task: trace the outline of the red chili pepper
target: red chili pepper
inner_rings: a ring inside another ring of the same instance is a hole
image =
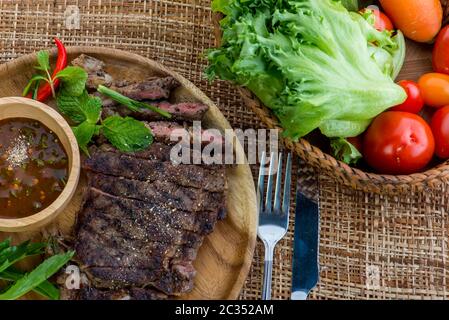
[[[59,86],[60,80],[55,78],[57,73],[62,70],[67,66],[67,54],[66,49],[63,44],[58,38],[54,38],[54,41],[57,47],[58,51],[58,55],[55,68],[52,75],[53,85],[54,90]],[[36,98],[36,100],[43,102],[52,95],[52,89],[50,83],[46,83],[41,87],[39,89]],[[33,96],[30,94],[26,97],[30,98]]]

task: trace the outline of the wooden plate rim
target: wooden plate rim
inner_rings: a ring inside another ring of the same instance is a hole
[[[176,79],[188,90],[190,94],[210,107],[208,113],[212,113],[226,128],[232,129],[229,123],[215,104],[197,87],[191,82],[176,72],[151,59],[141,56],[137,54],[113,48],[89,46],[67,46],[67,55],[86,54],[92,54],[107,55],[116,60],[135,61],[151,66],[156,71],[170,75]],[[246,207],[251,208],[250,212],[246,212],[248,219],[248,232],[247,244],[245,250],[245,256],[238,275],[227,296],[222,299],[233,300],[237,299],[242,289],[250,270],[256,245],[258,220],[255,189],[250,168],[246,160],[244,166],[245,177],[249,177],[249,185],[252,186],[251,198],[245,200],[249,203]],[[32,53],[20,57],[4,64],[0,65],[0,72],[13,72],[14,67],[25,63],[29,63],[30,58],[36,54]],[[243,148],[237,140],[235,146],[235,151],[242,154],[246,158]],[[51,58],[56,58],[57,53],[56,49],[49,50]]]

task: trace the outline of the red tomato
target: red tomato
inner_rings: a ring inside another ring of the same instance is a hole
[[[424,100],[425,104],[431,107],[438,108],[449,104],[449,75],[438,73],[427,73],[420,78],[418,82],[421,93]]]
[[[407,112],[389,111],[380,115],[376,118],[368,129],[365,135],[363,149],[363,154],[366,161],[369,165],[381,173],[388,174],[409,174],[417,172],[425,167],[431,161],[435,148],[435,141],[431,130],[428,124],[420,116]]]
[[[387,15],[386,15],[382,12],[375,6],[370,6],[362,10],[362,12],[366,12],[368,10],[372,11],[375,17],[375,23],[374,27],[379,31],[385,31],[383,30],[393,31],[394,29],[393,23],[391,21]]]
[[[445,159],[449,159],[449,106],[445,106],[437,111],[433,116],[431,123],[431,128],[435,138],[435,143],[436,147],[435,150],[435,154],[440,158]]]
[[[390,109],[392,111],[400,111],[414,113],[416,114],[420,112],[424,105],[424,101],[422,97],[420,89],[417,83],[407,80],[403,80],[398,82],[399,85],[404,88],[407,94],[407,100],[403,103]]]
[[[435,45],[433,51],[433,65],[434,71],[441,73],[449,74],[449,25],[441,30],[437,37]]]

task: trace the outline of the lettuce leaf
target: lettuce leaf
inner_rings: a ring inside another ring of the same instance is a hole
[[[340,137],[354,136],[363,132],[374,117],[392,106],[402,103],[406,98],[406,92],[391,79],[401,64],[399,38],[394,38],[390,32],[378,32],[360,13],[348,12],[338,0],[253,0],[213,0],[212,9],[223,13],[227,16],[220,22],[223,33],[222,47],[208,51],[209,66],[205,72],[210,80],[218,77],[247,87],[267,106],[271,108],[280,121],[286,136],[297,139],[318,128],[325,134],[339,122],[338,133]]]
[[[362,157],[362,155],[359,150],[347,140],[343,138],[331,138],[331,146],[334,155],[336,159],[344,162],[350,165],[356,165]]]

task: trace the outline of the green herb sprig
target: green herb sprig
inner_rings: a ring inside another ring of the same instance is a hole
[[[137,101],[123,95],[118,92],[106,87],[102,85],[98,85],[97,91],[117,102],[127,107],[131,110],[137,112],[143,109],[147,109],[159,114],[168,119],[172,117],[170,113],[155,106],[142,102]]]
[[[62,87],[58,93],[56,99],[59,110],[77,125],[72,127],[80,148],[85,154],[89,156],[88,146],[91,142],[94,136],[101,134],[115,147],[122,152],[134,152],[146,149],[153,141],[152,131],[141,122],[130,117],[111,116],[101,120],[102,104],[101,99],[97,97],[89,95],[85,88],[87,75],[83,69],[79,68],[86,76],[79,76],[73,69],[69,72],[65,72],[60,78],[62,83]],[[141,104],[152,110],[161,114],[166,117],[171,117],[170,114],[153,106]],[[116,98],[118,93],[110,89],[106,88],[106,92]],[[130,98],[123,97],[127,99],[122,99],[123,104],[129,106]]]
[[[70,66],[67,67],[57,73],[54,78],[51,75],[51,70],[48,51],[40,51],[36,53],[38,65],[34,67],[34,68],[42,73],[33,76],[23,90],[23,96],[26,96],[33,89],[33,97],[34,99],[41,81],[47,82],[50,85],[53,97],[56,97],[55,80],[58,79],[61,81],[66,83],[66,89],[72,94],[76,96],[80,95],[84,89],[84,85],[87,80],[88,75],[82,68]]]
[[[60,297],[60,293],[58,288],[57,288],[51,283],[47,280],[46,280],[31,290],[51,300],[58,300]],[[14,269],[15,268],[11,267],[0,274],[0,279],[10,282],[16,282],[25,276],[25,273]]]
[[[102,107],[101,98],[90,95],[86,89],[88,74],[84,69],[74,66],[68,66],[56,74],[61,83],[57,93],[52,86],[53,93],[55,97],[59,111],[71,120],[76,125],[72,127],[80,149],[89,156],[88,146],[91,142],[94,136],[102,134],[114,147],[123,152],[133,152],[145,149],[153,142],[152,131],[141,122],[129,117],[114,116],[101,119]],[[131,99],[109,88],[100,85],[97,91],[135,112],[143,109],[147,109],[159,114],[166,118],[171,118],[171,114],[155,106]],[[41,80],[52,84],[50,73],[49,55],[47,51],[39,51],[37,55],[38,65],[36,69],[42,71],[44,75],[34,75],[24,90],[23,95],[27,95],[32,88],[35,96]]]
[[[50,277],[54,274],[71,259],[75,252],[72,251],[62,254],[55,255],[47,259],[29,273],[25,273],[18,270],[13,266],[23,259],[31,256],[43,254],[47,243],[33,243],[26,241],[16,246],[11,246],[10,238],[0,242],[0,279],[13,283],[6,291],[0,293],[0,300],[11,300],[16,299],[29,292],[33,291],[43,296],[53,300],[59,299],[59,290],[47,280]]]
[[[38,74],[33,76],[25,87],[23,92],[23,96],[26,96],[31,89],[33,89],[35,95],[39,87],[40,81],[44,81],[50,84],[52,91],[54,97],[55,95],[55,91],[52,78],[50,72],[49,54],[48,51],[40,51],[36,53],[38,65],[34,67],[37,70],[42,71],[42,75]]]
[[[57,103],[59,110],[73,121],[77,126],[72,127],[74,133],[80,148],[85,154],[89,156],[88,146],[92,140],[94,136],[101,134],[115,147],[122,152],[133,152],[145,149],[153,142],[153,136],[151,130],[141,122],[129,117],[112,116],[101,120],[102,104],[100,98],[89,95],[85,89],[79,96],[75,96],[65,89],[66,85],[63,81],[63,88],[57,93]]]

